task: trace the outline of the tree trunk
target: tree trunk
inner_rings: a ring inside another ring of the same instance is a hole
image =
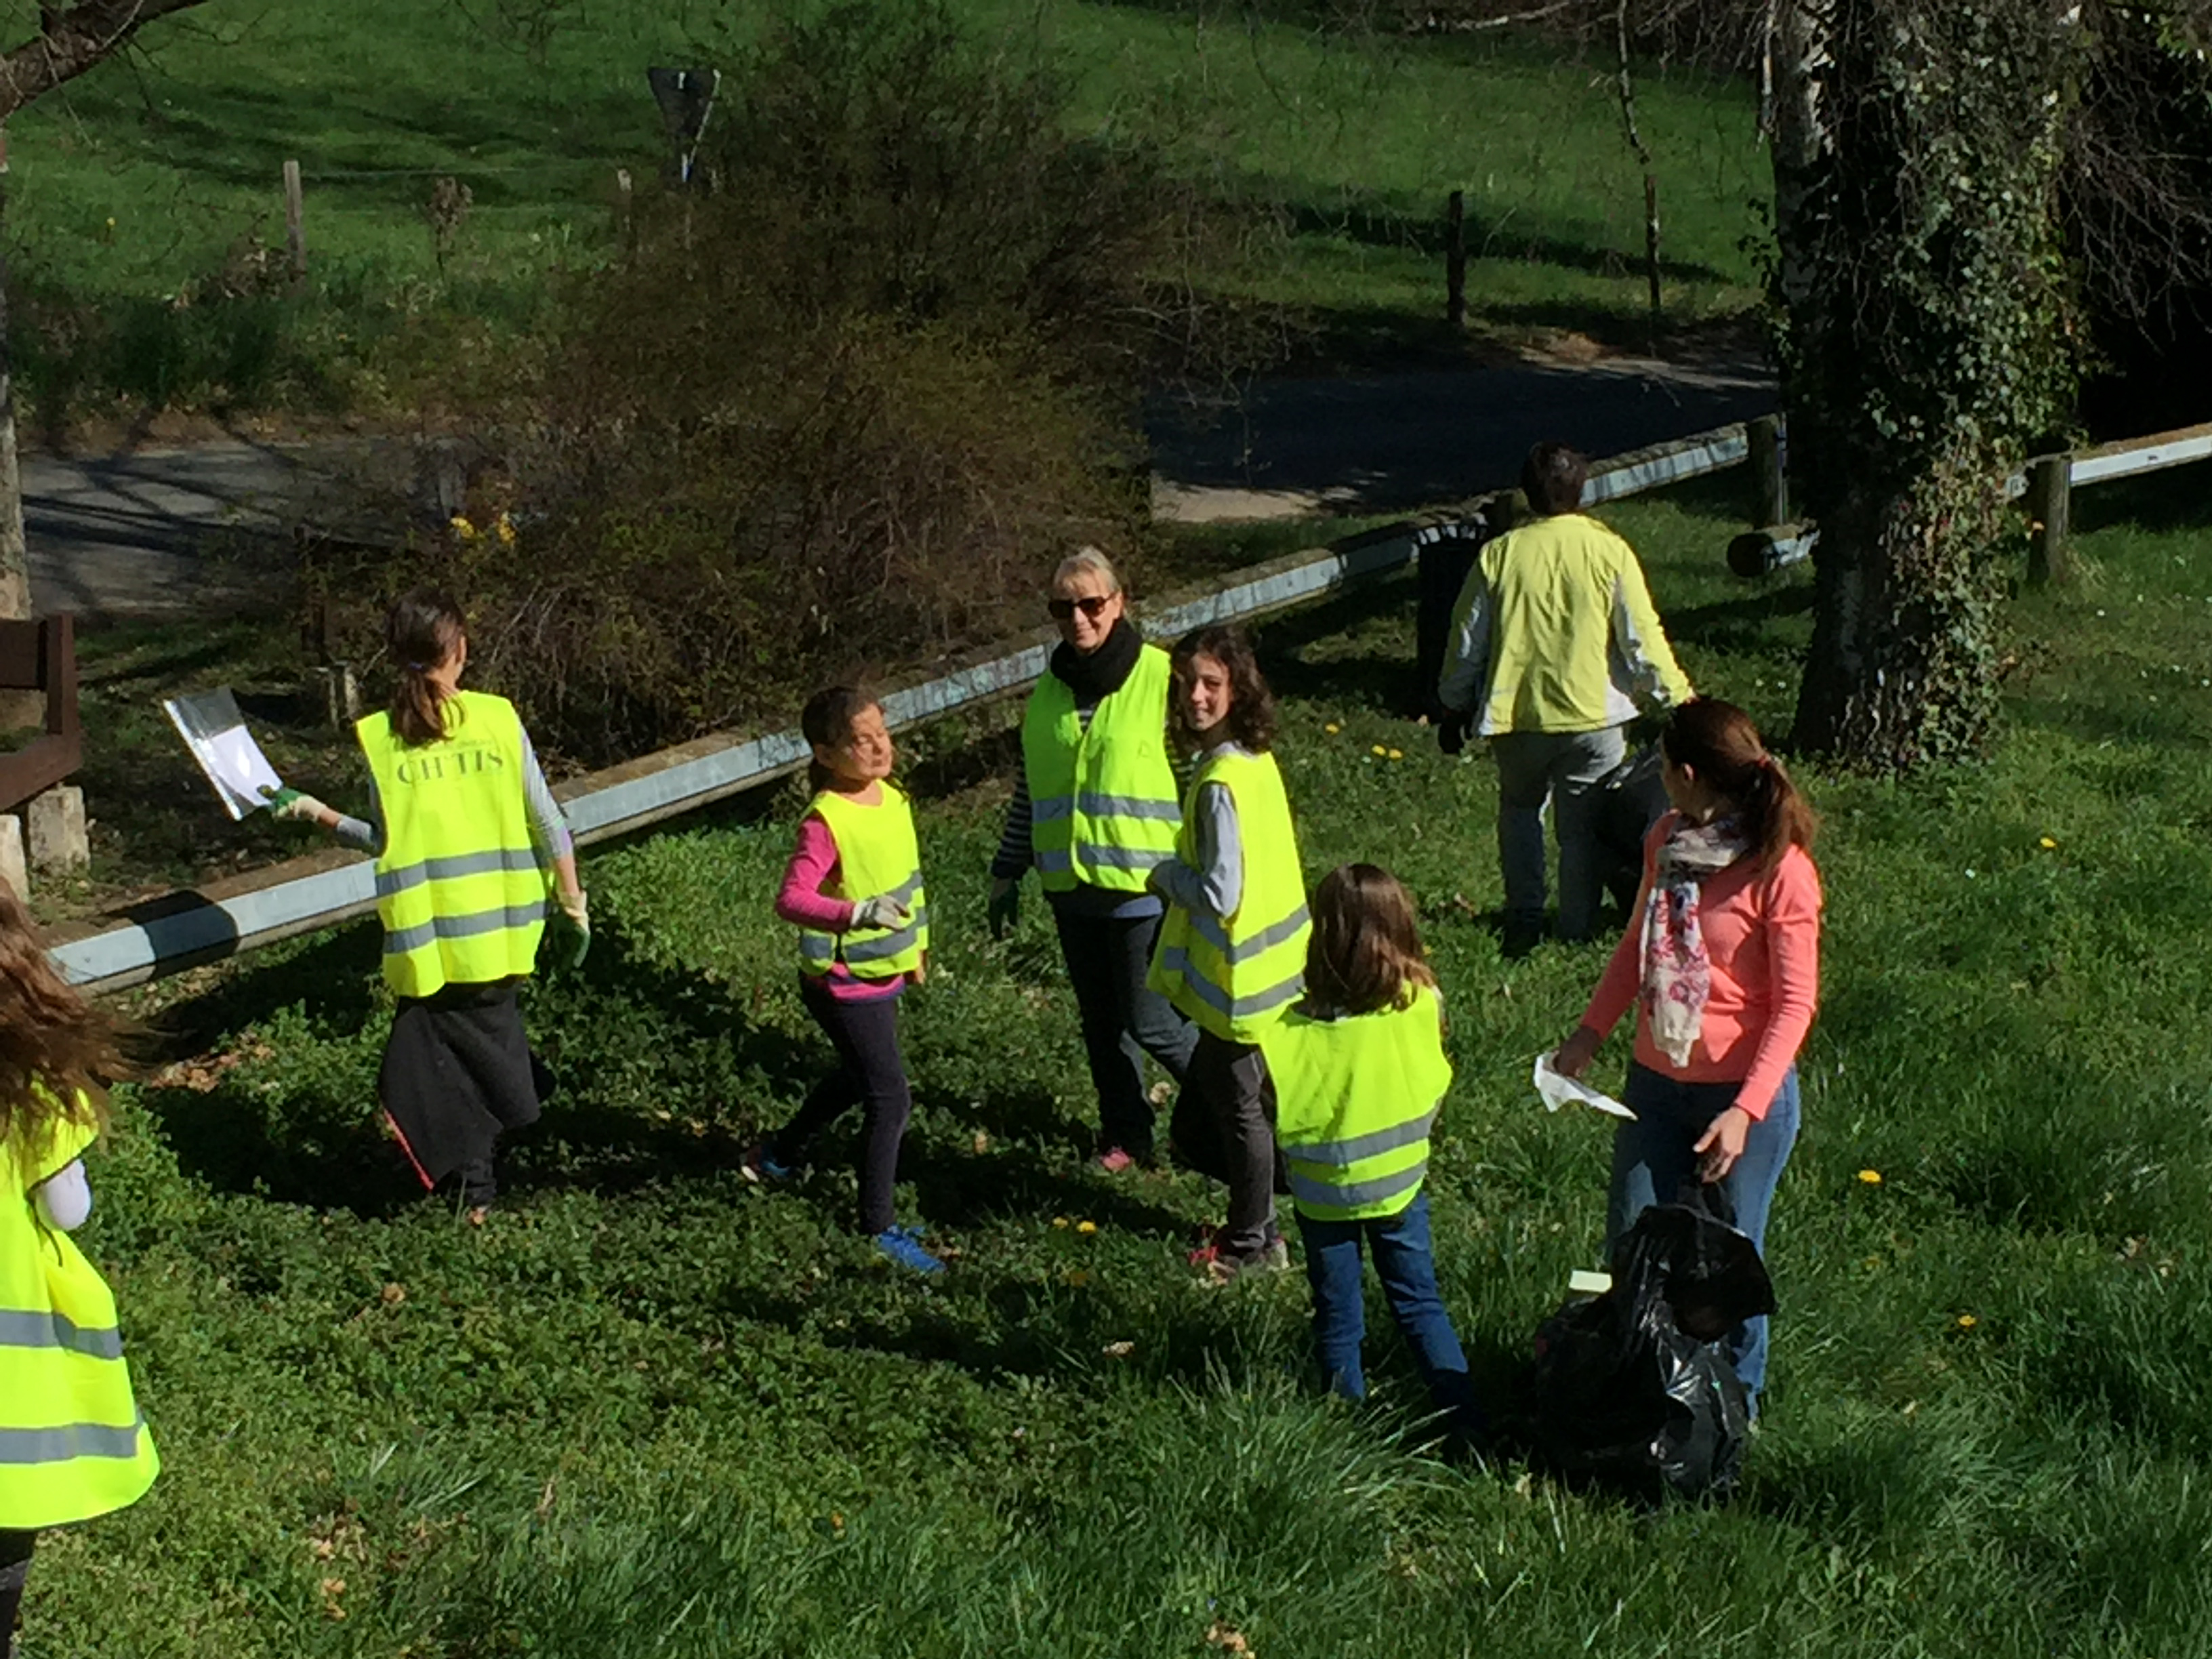
[[[12,384],[12,360],[8,341],[8,271],[4,239],[5,187],[4,149],[0,149],[0,618],[26,618],[31,615],[27,558]]]
[[[1774,0],[1772,41],[1778,72],[1773,155],[1778,258],[1775,283],[1793,474],[1802,482],[1802,507],[1822,529],[1815,551],[1815,623],[1794,722],[1796,746],[1879,773],[1974,757],[1986,746],[1997,712],[1998,623],[2012,549],[2003,483],[2037,432],[2061,424],[2072,386],[2055,188],[2065,41],[2045,0]]]

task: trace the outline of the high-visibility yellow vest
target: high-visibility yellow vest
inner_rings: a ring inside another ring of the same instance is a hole
[[[1067,891],[1082,884],[1112,890],[1142,892],[1149,871],[1173,853],[1182,814],[1165,732],[1171,674],[1168,653],[1147,644],[1127,681],[1097,704],[1086,730],[1077,713],[1076,696],[1066,683],[1048,673],[1035,688],[1027,705],[1022,736],[1025,775],[1031,801],[1031,854],[1047,891]]]
[[[1227,787],[1234,801],[1243,855],[1243,888],[1236,914],[1220,918],[1171,903],[1164,920],[1147,983],[1204,1030],[1231,1041],[1249,1043],[1279,1019],[1302,992],[1304,957],[1310,927],[1294,829],[1279,770],[1273,756],[1230,752],[1206,760],[1195,775],[1176,855],[1194,868],[1200,860],[1195,811],[1199,791],[1213,782]]]
[[[378,908],[385,930],[383,975],[401,996],[427,997],[449,983],[487,983],[532,973],[544,924],[549,879],[532,846],[524,777],[525,742],[519,716],[507,699],[462,690],[444,702],[447,736],[419,747],[399,742],[385,712],[364,717],[356,729],[378,789],[386,844],[376,865]]]
[[[90,1123],[61,1120],[38,1146],[0,1139],[0,1530],[34,1530],[89,1518],[125,1506],[146,1492],[160,1468],[153,1441],[136,1405],[122,1348],[112,1295],[70,1237],[47,1226],[38,1212],[30,1188],[69,1166],[96,1138]]]
[[[1260,1039],[1278,1099],[1277,1139],[1286,1158],[1293,1203],[1300,1214],[1323,1220],[1350,1220],[1393,1216],[1413,1201],[1426,1176],[1430,1134],[1453,1072],[1443,1049],[1440,1001],[1432,988],[1423,986],[1410,1006],[1328,1020],[1295,1009]]]
[[[910,912],[908,924],[897,929],[854,927],[839,935],[802,928],[799,943],[803,971],[824,976],[839,962],[856,978],[884,981],[918,969],[929,943],[927,909],[913,817],[907,797],[886,781],[881,804],[870,807],[830,790],[817,794],[808,808],[827,825],[838,848],[836,878],[823,890],[828,896],[854,902],[889,893]]]

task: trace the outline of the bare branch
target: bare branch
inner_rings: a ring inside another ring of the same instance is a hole
[[[202,3],[204,0],[80,0],[77,4],[44,11],[42,33],[0,53],[0,122],[45,94],[86,72],[129,44],[138,31],[149,22]]]

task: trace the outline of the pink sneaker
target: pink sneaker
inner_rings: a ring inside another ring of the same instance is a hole
[[[1097,1160],[1097,1169],[1109,1175],[1118,1175],[1135,1166],[1138,1160],[1120,1146],[1107,1149]]]

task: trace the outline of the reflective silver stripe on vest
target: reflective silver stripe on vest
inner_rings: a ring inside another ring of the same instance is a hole
[[[896,957],[903,951],[918,946],[922,919],[917,918],[903,929],[842,946],[842,957],[849,964],[885,960]]]
[[[890,890],[888,896],[895,901],[903,906],[921,891],[924,882],[919,871],[896,888]]]
[[[1226,990],[1205,978],[1191,967],[1187,951],[1182,946],[1164,947],[1159,962],[1164,972],[1180,976],[1183,984],[1205,1004],[1233,1021],[1264,1014],[1295,1000],[1303,992],[1303,967],[1285,981],[1243,997],[1232,999]]]
[[[1285,1153],[1292,1160],[1343,1168],[1419,1142],[1429,1135],[1438,1115],[1434,1110],[1419,1119],[1365,1134],[1332,1142],[1309,1144],[1284,1143]]]
[[[838,944],[834,936],[811,932],[802,932],[800,935],[800,950],[803,961],[826,965],[835,961]]]
[[[1428,1161],[1425,1158],[1408,1169],[1362,1182],[1335,1183],[1316,1180],[1302,1173],[1295,1161],[1290,1166],[1290,1183],[1294,1200],[1310,1206],[1350,1208],[1380,1203],[1401,1194],[1419,1184],[1425,1177]]]
[[[377,872],[376,881],[379,897],[389,897],[432,881],[514,872],[536,872],[538,866],[535,853],[528,850],[497,849],[457,855],[429,858]]]
[[[118,1359],[123,1352],[118,1329],[82,1328],[58,1313],[23,1310],[0,1310],[0,1347],[63,1350],[100,1359]]]
[[[1085,862],[1093,868],[1111,868],[1148,871],[1173,855],[1169,850],[1110,847],[1094,844],[1085,850]],[[1036,866],[1042,872],[1070,872],[1074,869],[1074,853],[1073,848],[1052,849],[1038,848],[1034,853]]]
[[[542,899],[523,906],[501,908],[456,917],[439,916],[417,926],[387,933],[384,950],[386,956],[405,954],[431,945],[438,940],[474,937],[536,925],[543,921],[546,906]]]
[[[1310,922],[1310,912],[1303,901],[1291,915],[1233,945],[1218,919],[1211,914],[1194,908],[1186,912],[1193,930],[1233,964],[1255,958],[1267,951],[1294,939]]]
[[[88,1457],[131,1459],[138,1454],[144,1420],[141,1417],[125,1429],[89,1423],[35,1429],[0,1428],[0,1466],[26,1466],[61,1463]]]
[[[1176,800],[1085,792],[1072,796],[1065,794],[1031,799],[1031,824],[1055,822],[1073,817],[1078,811],[1092,818],[1117,817],[1179,824],[1182,819],[1181,804]]]

